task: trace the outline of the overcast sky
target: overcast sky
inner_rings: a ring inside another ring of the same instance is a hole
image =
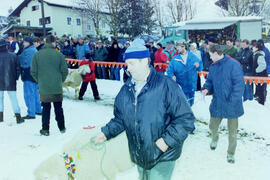
[[[23,3],[23,0],[0,0],[0,5],[1,3],[0,8],[0,16],[7,16],[8,14],[8,10],[11,6],[14,10],[22,1]]]

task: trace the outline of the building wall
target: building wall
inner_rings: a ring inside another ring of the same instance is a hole
[[[46,27],[51,27],[54,29],[50,32],[55,35],[59,37],[60,37],[65,34],[73,37],[90,35],[95,36],[95,31],[93,23],[91,20],[83,18],[83,17],[79,11],[69,8],[65,8],[53,6],[49,6],[48,4],[44,3],[44,7],[45,17],[50,17],[50,24],[46,24]],[[36,0],[32,0],[28,5],[28,6],[23,9],[22,10],[20,16],[21,25],[27,26],[27,21],[30,21],[30,26],[38,27],[42,27],[42,24],[41,26],[39,20],[41,17],[41,4]],[[105,32],[109,31],[109,26],[106,24],[104,29],[103,27],[101,31],[103,35],[108,36],[109,36],[109,34]],[[39,9],[35,11],[32,11],[32,6],[36,6],[35,5],[39,6]],[[71,19],[71,24],[68,24],[67,19],[69,16]],[[77,24],[77,19],[80,19],[80,25]]]
[[[253,22],[240,22],[240,39],[246,39],[250,40],[250,41],[255,39],[257,40],[262,38],[262,21],[257,21]]]

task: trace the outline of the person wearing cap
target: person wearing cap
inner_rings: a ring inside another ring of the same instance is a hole
[[[86,55],[87,54],[89,53],[90,55],[90,50],[88,45],[84,43],[84,41],[81,37],[77,38],[79,39],[79,42],[76,47],[76,59],[80,60],[84,60]]]
[[[94,61],[106,61],[107,58],[109,53],[108,52],[107,50],[103,45],[101,41],[98,41],[97,46],[94,51]],[[106,67],[104,66],[98,66],[97,68],[97,72],[99,79],[108,79],[108,72]]]
[[[177,43],[177,46],[178,54],[172,59],[166,72],[167,72],[168,77],[173,78],[182,88],[191,107],[194,103],[194,98],[195,92],[197,89],[197,80],[198,76],[197,72],[200,72],[203,68],[202,61],[191,52],[187,50],[187,43],[183,41],[184,42]]]
[[[12,53],[9,53],[7,47],[6,42],[4,39],[0,39],[0,70],[1,68],[0,75],[0,123],[4,121],[4,94],[5,90],[8,93],[16,119],[17,123],[19,124],[24,122],[25,121],[21,118],[20,109],[16,93],[17,88],[16,87],[16,82],[18,79],[20,75],[20,64],[18,59],[16,55]]]
[[[14,42],[13,36],[8,36],[8,40],[7,43],[9,52],[11,52],[17,54],[18,53],[20,49],[18,44],[15,40]]]
[[[65,124],[64,114],[62,106],[63,96],[63,91],[62,84],[65,80],[68,74],[68,70],[67,63],[63,54],[59,52],[55,49],[56,45],[56,38],[52,35],[48,35],[46,38],[46,43],[43,48],[34,55],[31,68],[31,74],[36,81],[37,81],[39,85],[39,89],[40,99],[42,103],[42,128],[40,131],[41,135],[49,136],[50,120],[51,103],[53,103],[55,115],[55,120],[57,121],[57,125],[61,133],[65,133],[66,129]]]
[[[19,52],[18,50],[17,55],[20,55],[22,53],[23,49],[23,38],[21,34],[20,33],[17,37],[17,41],[19,48]]]
[[[40,99],[38,91],[38,85],[31,75],[30,70],[32,62],[32,59],[37,50],[33,44],[33,38],[29,36],[28,36],[24,38],[24,49],[20,55],[18,57],[20,62],[21,72],[21,78],[23,82],[24,90],[24,97],[25,103],[27,107],[27,115],[22,118],[24,119],[35,119],[36,114],[37,115],[41,115],[41,106]]]
[[[162,57],[163,61],[165,61],[168,65],[170,62],[177,53],[176,49],[174,47],[174,42],[172,41],[170,41],[166,43],[166,47],[163,51],[162,53]]]
[[[135,39],[131,44],[131,46],[126,50],[124,59],[127,65],[127,70],[130,74],[129,78],[123,86],[115,99],[114,108],[114,118],[103,127],[101,128],[101,132],[94,137],[94,142],[98,144],[115,137],[124,131],[126,131],[131,159],[136,164],[137,164],[140,180],[170,180],[175,165],[175,161],[180,157],[183,144],[188,135],[194,128],[194,116],[192,111],[186,100],[183,92],[179,85],[169,78],[160,73],[156,72],[153,67],[150,67],[150,54],[145,45],[144,39]]]
[[[122,63],[124,63],[124,55],[126,50],[125,43],[127,43],[123,40],[121,40],[121,42],[120,40],[118,44],[119,50],[118,58],[117,62]],[[123,68],[119,67],[115,67],[115,72],[114,70],[115,76],[115,80],[121,81],[120,80],[120,70]]]

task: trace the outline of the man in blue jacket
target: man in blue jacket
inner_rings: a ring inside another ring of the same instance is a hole
[[[170,180],[176,161],[180,156],[183,144],[188,135],[194,129],[194,116],[191,109],[186,100],[183,92],[177,83],[162,74],[157,72],[149,66],[150,60],[150,52],[145,48],[143,39],[135,39],[131,46],[126,50],[124,59],[127,65],[128,71],[131,75],[124,85],[121,89],[115,100],[114,109],[114,117],[107,125],[102,128],[100,133],[95,138],[95,143],[101,143],[114,137],[124,131],[126,131],[132,161],[138,165],[138,171],[141,180]]]
[[[203,69],[203,65],[201,60],[194,54],[191,52],[187,51],[187,44],[184,42],[179,42],[181,43],[177,43],[177,47],[178,53],[172,60],[167,70],[167,73],[168,77],[173,78],[181,87],[191,107],[194,103],[194,96],[195,92],[197,89],[197,80],[198,76],[197,72],[199,72]]]
[[[218,136],[218,129],[221,122],[223,118],[227,118],[228,120],[229,140],[229,144],[227,152],[227,160],[230,164],[235,162],[234,156],[236,148],[237,142],[237,138],[238,118],[244,114],[243,104],[242,99],[245,85],[243,75],[243,71],[240,63],[235,60],[224,55],[222,49],[220,45],[211,45],[209,51],[211,58],[214,63],[210,67],[208,76],[205,84],[204,84],[202,92],[204,95],[209,94],[213,94],[212,101],[210,105],[210,115],[211,115],[209,127],[212,135],[212,140],[210,146],[211,150],[215,150],[217,146]]]
[[[21,78],[24,83],[24,95],[25,103],[28,109],[27,112],[28,114],[22,119],[35,119],[35,115],[41,115],[41,106],[40,99],[38,91],[38,85],[31,75],[30,72],[30,68],[32,63],[32,59],[37,50],[33,44],[33,38],[29,36],[24,38],[24,43],[23,41],[24,47],[23,51],[18,57],[20,62],[21,72]]]
[[[83,60],[85,59],[86,54],[90,54],[91,53],[88,45],[84,43],[84,41],[81,37],[77,38],[79,39],[79,42],[76,47],[76,59]]]

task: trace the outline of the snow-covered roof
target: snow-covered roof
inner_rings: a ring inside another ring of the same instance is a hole
[[[263,19],[262,17],[252,16],[242,16],[238,17],[226,17],[210,18],[195,18],[189,21],[186,22],[189,23],[209,23],[224,22],[224,23],[227,22],[249,21],[259,21]]]

